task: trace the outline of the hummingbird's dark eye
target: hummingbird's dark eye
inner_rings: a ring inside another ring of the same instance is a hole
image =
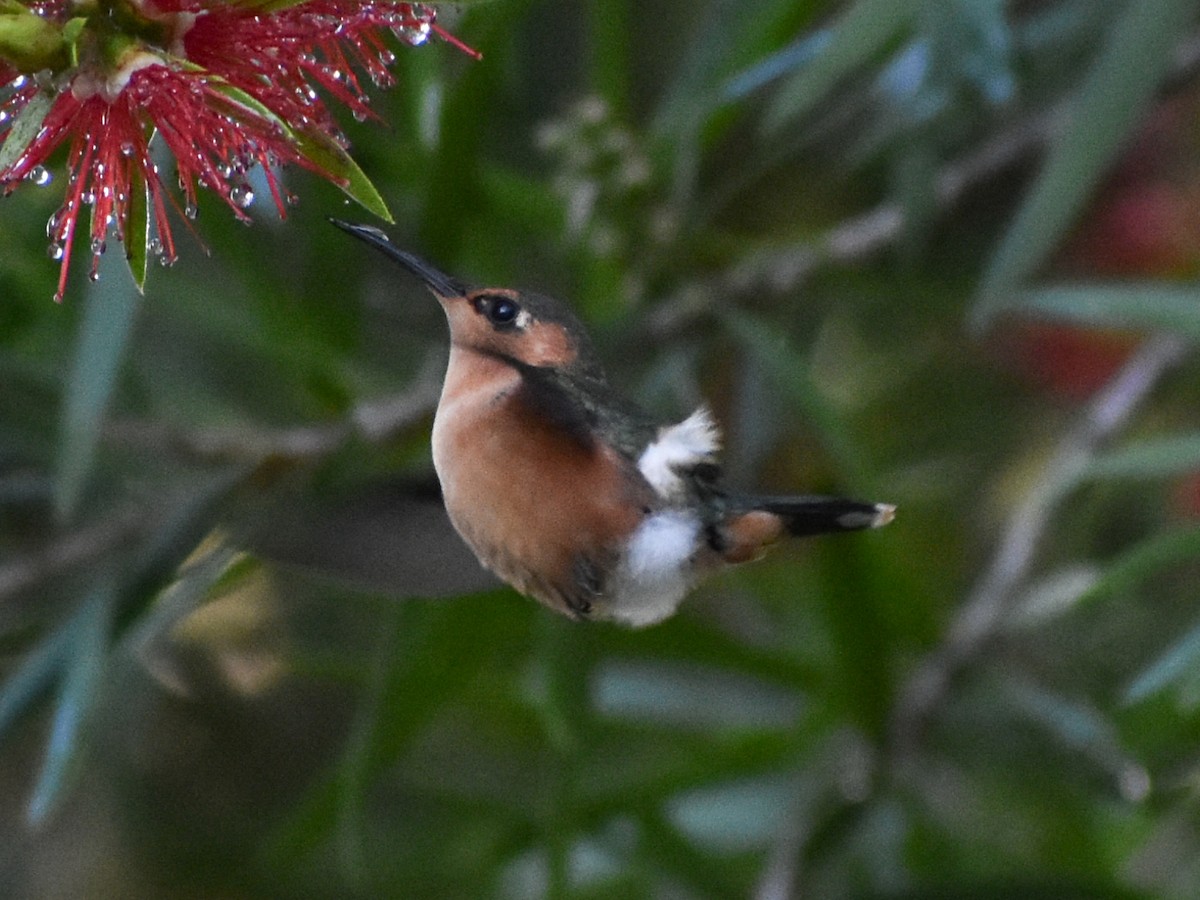
[[[476,310],[485,315],[492,324],[499,326],[505,326],[510,325],[515,321],[521,310],[520,305],[515,301],[507,297],[492,295],[493,296],[484,295],[475,300]]]

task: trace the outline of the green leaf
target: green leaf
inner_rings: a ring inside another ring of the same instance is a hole
[[[275,13],[301,5],[310,0],[232,0],[229,5],[248,10],[261,14]]]
[[[771,379],[785,391],[788,399],[801,410],[805,422],[816,432],[844,482],[857,490],[870,493],[868,468],[850,435],[808,374],[798,351],[766,322],[743,311],[731,311],[724,316],[731,332],[764,365]]]
[[[0,739],[54,682],[66,660],[72,644],[72,633],[69,627],[64,626],[55,630],[23,658],[15,670],[0,687]]]
[[[1145,539],[1107,563],[1099,572],[1098,576],[1088,588],[1079,595],[1077,602],[1082,604],[1128,593],[1138,585],[1173,565],[1200,558],[1200,527],[1177,529]]]
[[[318,168],[334,177],[343,191],[362,206],[387,223],[393,223],[394,219],[378,190],[343,147],[323,133],[303,133],[294,135],[300,153]]]
[[[330,176],[346,194],[385,222],[394,222],[385,202],[373,184],[344,148],[329,136],[319,131],[300,132],[293,129],[272,110],[244,91],[228,83],[214,84],[214,88],[233,103],[279,127],[295,145],[300,154],[322,172]]]
[[[1171,645],[1157,660],[1144,670],[1127,688],[1124,694],[1124,701],[1129,704],[1138,703],[1162,691],[1174,683],[1197,672],[1200,668],[1200,624],[1198,624]]]
[[[1009,679],[1003,684],[1001,695],[1017,713],[1042,727],[1065,747],[1083,752],[1101,764],[1116,770],[1125,762],[1114,723],[1100,711],[1087,702],[1071,698],[1031,682]]]
[[[249,464],[226,466],[188,478],[178,477],[171,492],[163,491],[159,505],[161,511],[148,538],[138,549],[132,569],[136,574],[133,592],[153,597],[154,587],[166,580],[188,559],[212,528],[218,517],[218,507],[234,487],[248,476],[254,468]],[[128,605],[123,611],[123,616],[129,612]],[[140,592],[135,589],[145,586]]]
[[[1110,166],[1131,130],[1147,111],[1148,103],[1173,63],[1173,51],[1195,13],[1195,0],[1145,0],[1128,4],[1123,15],[1113,25],[1107,43],[1084,80],[1064,131],[1051,149],[1045,165],[986,270],[972,316],[975,327],[984,328],[999,311],[1010,305],[1014,287],[1038,268],[1073,222],[1096,184]]]
[[[231,0],[228,5],[252,11],[259,14],[272,13],[292,8],[311,1],[309,0]],[[453,7],[461,7],[476,6],[486,3],[495,2],[495,0],[454,0]],[[424,6],[435,7],[442,5],[437,3],[425,3]]]
[[[832,36],[829,30],[823,29],[808,34],[789,45],[756,61],[734,74],[722,85],[719,95],[724,102],[735,102],[741,100],[771,82],[775,81],[802,66],[810,65],[812,61],[827,49]]]
[[[1022,292],[1014,305],[1016,310],[1093,327],[1120,328],[1174,332],[1188,338],[1200,339],[1200,287],[1189,284],[1172,284],[1164,282],[1135,282],[1121,284],[1065,285]]]
[[[218,93],[234,104],[280,128],[290,137],[294,137],[294,132],[285,120],[281,118],[270,108],[245,91],[225,81],[214,75],[209,75],[209,82],[214,92]],[[189,71],[201,72],[205,70],[195,64],[180,60],[179,65]]]
[[[0,151],[0,171],[6,170],[16,162],[36,136],[46,116],[52,107],[55,99],[50,92],[43,90],[35,94],[16,117]]]
[[[138,620],[129,642],[135,647],[161,637],[206,601],[228,589],[240,579],[259,571],[258,563],[217,539],[213,539],[196,548],[192,558],[179,567],[174,578],[161,589],[151,595],[151,608]],[[122,623],[118,620],[114,625],[114,632],[119,631]],[[121,609],[121,618],[127,617],[129,610]],[[136,595],[139,589],[135,583],[131,592]]]
[[[69,626],[71,637],[66,669],[53,719],[44,762],[28,806],[28,820],[35,825],[41,823],[60,797],[73,761],[77,758],[80,746],[79,735],[96,700],[108,650],[108,636],[116,590],[115,578],[108,575],[103,577],[82,603]]]
[[[1083,478],[1097,479],[1120,478],[1158,478],[1185,474],[1200,470],[1200,433],[1187,433],[1136,442],[1096,457],[1086,468],[1082,474]]]
[[[764,120],[766,131],[771,132],[806,115],[846,77],[855,70],[871,63],[881,51],[909,25],[920,7],[916,0],[858,0],[840,19],[833,28],[830,42],[787,83],[781,87],[766,112]]]
[[[67,521],[73,516],[91,468],[103,418],[115,386],[139,304],[140,292],[129,289],[121,278],[101,277],[85,295],[83,317],[66,386],[61,424],[62,435],[56,475],[54,505],[60,521]],[[118,264],[105,256],[101,261],[102,271]]]
[[[129,266],[131,276],[139,292],[144,294],[144,286],[147,275],[150,207],[149,202],[148,187],[140,168],[135,166],[130,169],[129,200],[124,228],[125,255]]]

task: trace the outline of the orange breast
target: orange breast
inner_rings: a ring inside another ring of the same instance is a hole
[[[471,371],[456,367],[454,357],[435,421],[433,441],[434,459],[452,523],[485,565],[522,592],[560,611],[571,612],[569,598],[575,596],[577,566],[582,558],[603,572],[615,562],[621,545],[641,520],[653,493],[631,464],[610,447],[598,441],[586,446],[553,424],[535,417],[519,399],[520,375],[497,360],[471,358]],[[453,377],[456,368],[470,376]]]

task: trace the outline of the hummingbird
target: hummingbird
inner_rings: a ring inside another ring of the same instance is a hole
[[[539,293],[466,284],[397,246],[378,228],[331,219],[333,224],[379,250],[423,281],[443,308],[450,330],[450,356],[432,428],[432,456],[449,519],[482,564],[519,592],[575,619],[612,621],[639,628],[671,617],[687,593],[706,575],[724,567],[757,559],[779,538],[881,527],[893,519],[894,505],[823,496],[754,496],[730,491],[723,485],[718,458],[721,436],[711,413],[704,405],[678,423],[665,423],[613,391],[582,323],[563,302]]]

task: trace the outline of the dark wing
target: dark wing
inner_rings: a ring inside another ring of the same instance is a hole
[[[660,425],[653,417],[615,393],[603,379],[557,369],[514,363],[522,377],[522,386],[517,397],[543,420],[553,422],[583,446],[590,447],[599,439],[607,443],[634,463],[657,432]]]

